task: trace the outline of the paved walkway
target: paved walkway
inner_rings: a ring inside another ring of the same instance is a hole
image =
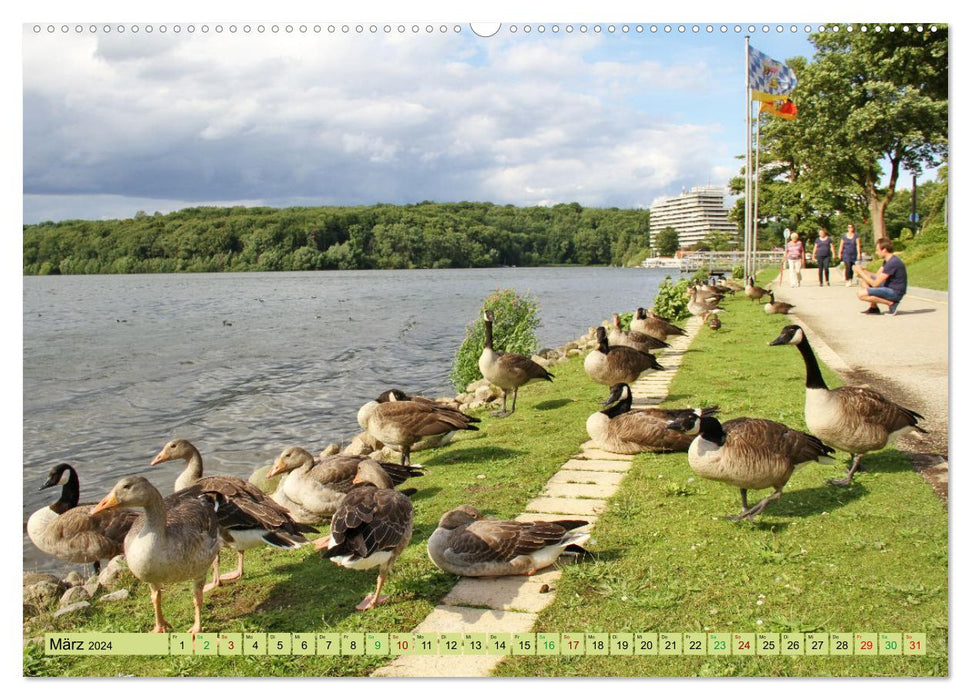
[[[898,446],[913,454],[915,466],[946,500],[947,493],[948,417],[948,369],[949,309],[947,293],[910,286],[895,316],[860,314],[867,305],[857,298],[858,287],[845,288],[841,272],[831,269],[831,287],[819,287],[815,269],[804,271],[802,286],[790,289],[787,274],[780,285],[778,277],[769,285],[776,293],[777,300],[795,304],[792,315],[795,322],[806,327],[811,342],[821,358],[849,383],[868,386],[925,416],[920,425],[930,432],[926,435],[912,433],[901,440]]]
[[[493,578],[462,578],[412,633],[524,633],[532,630],[539,613],[554,600],[555,584],[562,574],[559,570],[551,567],[531,577],[515,576]],[[527,504],[524,513],[516,518],[521,521],[558,520],[577,515],[594,525],[632,465],[633,456],[604,452],[588,442],[580,446],[581,452],[563,464],[547,483],[542,493]],[[372,676],[397,677],[488,676],[503,657],[499,655],[463,656],[459,662],[452,656],[435,655],[421,656],[399,656],[390,663],[375,670]],[[671,347],[657,354],[666,371],[650,373],[631,386],[635,405],[654,405],[663,401],[684,354],[701,325],[695,316],[684,325],[688,336],[669,339]]]

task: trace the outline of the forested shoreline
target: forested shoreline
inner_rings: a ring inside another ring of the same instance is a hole
[[[68,220],[23,226],[23,271],[26,275],[248,271],[447,268],[560,265],[625,265],[649,256],[649,209],[586,208],[574,203],[541,208],[466,202],[448,204],[425,202],[410,205],[379,205],[347,207],[192,207],[167,214],[138,212],[134,218],[114,220]]]

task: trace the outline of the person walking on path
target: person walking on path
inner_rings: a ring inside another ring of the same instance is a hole
[[[852,223],[847,226],[847,233],[842,237],[838,255],[844,266],[844,270],[845,286],[851,286],[853,282],[854,266],[857,260],[862,258],[862,249],[860,239],[856,234],[855,227]]]
[[[832,240],[824,228],[819,228],[818,237],[815,242],[813,247],[812,256],[817,262],[818,268],[819,286],[823,286],[825,280],[826,286],[830,286],[829,273],[829,268],[832,255]]]
[[[854,270],[860,279],[860,290],[858,295],[860,299],[869,302],[869,307],[861,313],[868,314],[881,314],[877,304],[885,304],[889,306],[888,315],[895,315],[900,302],[907,290],[907,276],[906,267],[899,257],[894,254],[892,242],[886,238],[877,239],[876,246],[877,254],[883,259],[884,263],[876,274],[871,273],[859,265],[855,266]]]
[[[801,285],[801,270],[805,264],[806,252],[803,242],[799,240],[799,236],[798,232],[792,232],[786,245],[786,251],[785,255],[789,270],[789,279],[790,287],[796,287]],[[790,231],[786,229],[787,234]]]

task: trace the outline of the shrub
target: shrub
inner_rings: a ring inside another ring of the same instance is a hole
[[[482,378],[477,364],[485,343],[483,313],[488,308],[496,315],[493,328],[495,349],[531,356],[538,348],[535,330],[539,325],[537,301],[530,296],[517,294],[513,289],[501,289],[493,292],[485,300],[475,320],[467,326],[466,336],[455,357],[449,378],[457,391],[464,392],[468,384]]]
[[[654,312],[672,321],[681,320],[689,316],[687,291],[691,281],[685,277],[673,283],[669,275],[660,285],[654,301]]]
[[[744,277],[744,265],[736,265],[732,270],[732,278],[736,280],[742,280]]]
[[[948,228],[941,224],[930,224],[925,227],[920,234],[916,237],[916,241],[921,244],[930,243],[948,243]]]

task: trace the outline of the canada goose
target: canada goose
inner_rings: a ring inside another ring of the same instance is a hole
[[[91,516],[92,503],[79,505],[79,480],[75,469],[70,464],[60,463],[52,469],[40,490],[62,485],[61,494],[57,501],[34,512],[27,521],[27,534],[36,547],[47,554],[72,563],[93,563],[95,574],[100,572],[100,560],[109,559],[122,553],[124,538],[138,514],[131,510],[118,510]]]
[[[696,285],[691,288],[691,294],[687,307],[691,315],[700,316],[707,312],[718,311],[725,310],[719,306],[720,298],[714,297],[702,298],[699,294],[699,290]]]
[[[288,549],[296,548],[309,542],[302,533],[315,532],[314,528],[295,522],[287,510],[275,502],[257,487],[238,477],[222,475],[203,477],[202,457],[197,448],[188,440],[177,439],[167,443],[151,462],[152,466],[172,460],[181,459],[186,460],[186,468],[176,481],[176,493],[187,491],[196,496],[209,496],[215,507],[224,544],[237,551],[237,569],[228,574],[220,575],[218,553],[213,563],[213,582],[206,585],[206,591],[242,577],[244,569],[244,551],[263,545]]]
[[[458,409],[426,397],[415,395],[409,395],[399,389],[393,388],[381,393],[376,399],[365,404],[358,410],[357,421],[363,430],[367,431],[366,422],[376,404],[391,402],[416,401],[438,410],[454,412],[456,418],[472,423],[479,423],[481,419],[461,413]],[[417,451],[441,446],[449,441],[455,431],[450,431],[426,437],[413,444],[410,450]]]
[[[725,279],[723,278],[720,283],[724,286],[730,289],[735,292],[744,291],[745,287],[744,285],[740,284],[732,279]]]
[[[779,499],[783,489],[797,466],[808,462],[833,463],[829,455],[834,451],[817,437],[790,428],[778,422],[754,418],[737,418],[721,423],[712,416],[702,416],[698,411],[690,415],[671,422],[668,426],[697,436],[687,450],[690,468],[701,477],[730,484],[740,489],[743,509],[740,514],[726,517],[731,520],[747,519],[751,521],[771,502]],[[763,489],[773,487],[774,492],[754,506],[748,507],[747,494],[748,489]]]
[[[317,524],[325,522],[332,517],[351,488],[362,463],[374,461],[365,456],[338,455],[316,458],[308,451],[300,447],[289,447],[278,456],[267,474],[268,479],[282,474],[286,475],[272,495],[273,500],[286,508],[297,522],[308,524]],[[418,467],[381,462],[379,466],[385,471],[394,485],[399,485],[409,478],[422,475],[423,471]]]
[[[619,314],[615,313],[612,316],[612,326],[607,327],[609,345],[630,347],[643,352],[670,347],[669,344],[651,335],[637,331],[622,331]]]
[[[792,304],[781,302],[775,302],[774,293],[770,291],[768,294],[770,301],[764,305],[765,314],[788,314],[791,309],[795,306]]]
[[[204,498],[197,498],[178,492],[164,500],[158,490],[142,477],[128,477],[119,481],[104,499],[93,508],[92,515],[114,507],[144,507],[145,513],[136,519],[124,541],[124,552],[127,564],[133,575],[149,585],[155,616],[154,633],[167,632],[171,627],[162,614],[161,602],[163,585],[189,580],[193,581],[194,609],[194,625],[187,632],[196,633],[201,632],[201,610],[206,576],[221,544],[218,521],[212,503]]]
[[[674,335],[685,336],[686,334],[685,330],[672,323],[667,319],[653,312],[653,309],[646,311],[642,308],[638,308],[631,322],[631,330],[635,330],[666,341],[668,336]]]
[[[754,281],[754,277],[750,277],[745,287],[745,295],[751,300],[755,301],[759,300],[764,296],[768,294],[768,290],[755,285]]]
[[[505,417],[514,413],[519,388],[533,381],[543,380],[552,381],[554,376],[536,362],[519,354],[493,350],[493,334],[494,312],[488,309],[483,314],[485,338],[484,347],[478,361],[478,366],[484,378],[503,390],[503,406],[501,411],[490,413],[495,417]],[[510,390],[514,391],[512,407],[508,412],[506,408],[507,395]]]
[[[847,486],[858,468],[863,455],[884,448],[900,435],[915,430],[921,433],[927,432],[916,424],[923,416],[888,399],[876,391],[864,387],[844,386],[830,390],[824,381],[816,358],[802,328],[797,325],[788,325],[770,345],[795,345],[802,355],[806,368],[805,420],[808,428],[821,439],[850,454],[852,462],[846,476],[841,479],[830,479],[832,485]]]
[[[358,413],[358,421],[367,433],[376,439],[401,453],[401,466],[410,465],[410,453],[414,444],[425,438],[458,430],[477,431],[478,427],[472,424],[479,420],[458,410],[431,401],[410,401],[367,402]]]
[[[326,549],[321,555],[346,568],[365,569],[379,567],[376,590],[355,607],[359,610],[366,610],[382,603],[387,599],[379,594],[394,562],[409,543],[412,535],[413,507],[407,496],[393,489],[390,477],[371,460],[362,464],[354,481],[354,485],[336,511],[331,521],[330,535],[317,543],[318,549]]]
[[[467,577],[519,575],[530,575],[554,563],[560,554],[568,548],[582,550],[582,546],[591,536],[589,532],[579,532],[575,530],[589,524],[583,520],[538,521],[534,522],[504,521],[485,518],[472,506],[464,505],[445,513],[427,543],[427,551],[433,563],[446,572]]]
[[[722,327],[722,323],[717,313],[709,311],[702,318],[703,322],[707,323],[708,327],[712,330],[717,331]]]
[[[629,385],[622,383],[612,387],[607,403],[618,402],[610,408],[591,414],[586,421],[587,433],[597,446],[606,451],[621,454],[638,454],[644,452],[659,452],[686,451],[694,437],[668,427],[668,423],[694,413],[691,409],[632,408],[632,395]],[[717,407],[702,408],[702,415],[712,415],[717,411]]]
[[[646,370],[664,370],[653,354],[623,346],[610,346],[607,339],[606,329],[601,326],[596,329],[598,344],[584,359],[584,369],[588,376],[596,382],[609,386],[620,383],[629,384],[636,380]]]

